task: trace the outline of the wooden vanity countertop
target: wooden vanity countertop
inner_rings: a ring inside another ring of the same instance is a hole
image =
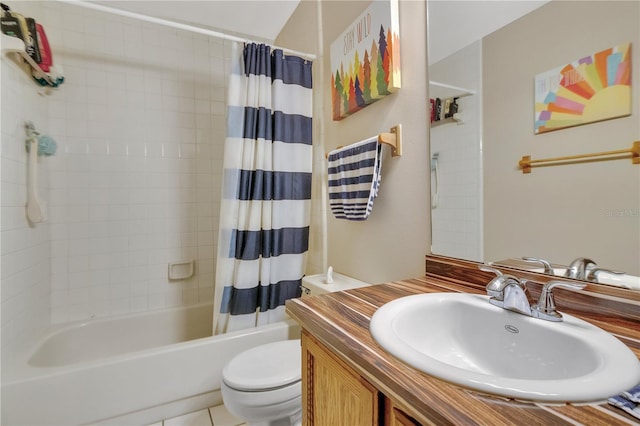
[[[319,341],[325,345],[369,382],[415,419],[423,424],[461,425],[465,424],[508,425],[522,424],[533,425],[619,425],[640,424],[634,417],[605,403],[582,405],[556,405],[520,402],[482,394],[452,384],[415,370],[387,353],[373,340],[369,331],[370,320],[375,311],[384,304],[399,297],[432,292],[458,292],[483,294],[483,289],[472,287],[453,281],[427,276],[323,295],[289,300],[286,305],[288,314]],[[622,318],[606,314],[594,314],[562,309],[563,311],[588,321],[613,334],[630,347],[640,359],[640,321],[635,318]]]

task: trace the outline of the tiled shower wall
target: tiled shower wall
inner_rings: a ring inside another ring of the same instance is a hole
[[[39,3],[39,16],[33,16],[45,25],[54,53],[54,61],[63,65],[66,82],[51,95],[37,100],[46,109],[47,125],[42,130],[58,140],[58,154],[48,159],[48,202],[50,234],[51,304],[51,321],[55,323],[212,301],[219,204],[219,192],[225,130],[225,105],[228,43],[216,39],[51,2]],[[184,260],[196,260],[195,276],[189,279],[174,281],[168,280],[168,263]]]
[[[46,8],[45,20],[56,42],[53,47],[62,57],[68,82],[48,101],[49,131],[61,142],[61,152],[50,164],[50,188],[52,257],[51,262],[52,281],[51,306],[53,323],[193,304],[213,300],[214,258],[218,222],[220,178],[225,132],[225,43],[220,40],[64,5]],[[196,272],[193,278],[177,281],[168,280],[168,263],[195,259]]]
[[[475,90],[477,94],[460,99],[460,109],[463,120],[462,125],[446,124],[431,128],[430,135],[431,156],[435,153],[439,154],[438,164],[440,181],[438,206],[432,209],[432,253],[479,261],[483,261],[482,208],[482,157],[481,153],[482,141],[482,92],[482,49],[481,42],[476,42],[430,66],[430,80]],[[431,172],[432,195],[435,189],[435,173]]]
[[[30,77],[14,62],[3,56],[1,63],[1,101],[0,186],[0,244],[1,260],[0,264],[1,302],[1,346],[3,360],[14,349],[22,346],[33,340],[50,322],[50,254],[49,245],[50,225],[46,222],[31,228],[25,214],[25,205],[27,198],[27,153],[25,149],[25,121],[31,120],[43,133],[47,126],[47,101],[38,92]],[[46,200],[49,157],[39,159],[39,192]],[[25,10],[34,11],[39,10],[34,3],[24,2]]]

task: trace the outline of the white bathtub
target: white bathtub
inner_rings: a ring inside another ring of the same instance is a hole
[[[142,425],[222,403],[220,385],[222,368],[235,354],[259,344],[299,337],[299,328],[293,320],[211,337],[212,305],[198,306],[85,322],[65,327],[51,333],[30,352],[20,359],[3,366],[2,401],[2,425],[72,425],[87,424]]]

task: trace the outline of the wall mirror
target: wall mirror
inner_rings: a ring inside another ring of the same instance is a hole
[[[640,206],[640,165],[634,165],[629,155],[613,160],[589,161],[534,168],[530,174],[523,174],[518,165],[521,156],[530,155],[533,159],[573,155],[629,148],[640,139],[639,91],[640,43],[640,3],[623,1],[448,1],[428,0],[429,90],[431,100],[440,99],[440,109],[451,112],[430,124],[432,253],[475,261],[496,262],[525,257],[544,259],[556,266],[555,274],[561,274],[577,258],[590,258],[601,268],[627,273],[632,283],[620,282],[622,276],[598,272],[599,282],[640,290]],[[534,133],[534,79],[537,75],[600,51],[631,42],[631,114],[624,117],[538,134]],[[535,262],[518,262],[510,265],[543,272],[542,265]]]

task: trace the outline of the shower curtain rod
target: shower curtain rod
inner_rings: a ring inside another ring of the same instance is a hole
[[[203,28],[154,17],[137,13],[92,3],[82,0],[58,0],[58,1],[69,4],[99,11],[157,24],[175,28],[187,31],[238,42],[247,43],[262,43]],[[317,55],[309,53],[297,51],[277,46],[272,46],[273,49],[281,49],[285,54],[300,56],[307,59],[315,60]]]

